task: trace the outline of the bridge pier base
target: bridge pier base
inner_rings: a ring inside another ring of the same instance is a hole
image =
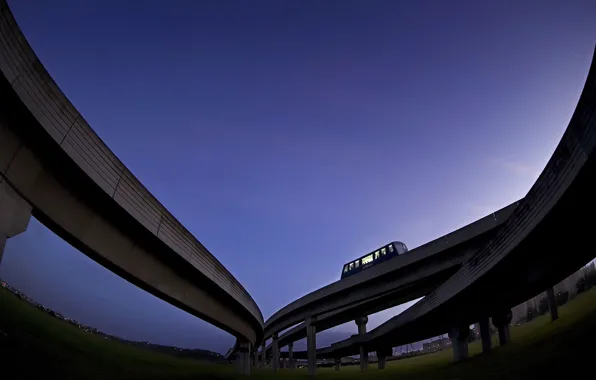
[[[378,358],[378,369],[385,369],[386,365],[386,358],[385,356],[381,356],[379,357]]]
[[[487,316],[486,318],[482,318],[479,322],[480,331],[480,335],[483,353],[487,353],[491,351],[492,347],[492,341],[490,331],[490,326],[489,319]]]
[[[548,303],[550,313],[551,317],[551,321],[554,321],[558,319],[558,311],[553,287],[551,287],[545,292],[547,293]]]
[[[454,362],[457,362],[467,358],[468,356],[468,345],[469,327],[465,325],[460,326],[452,328],[448,335],[451,341],[453,349],[454,358]]]
[[[293,342],[288,344],[288,359],[289,361],[288,366],[290,369],[294,369],[295,368],[295,364],[293,358]]]
[[[26,231],[31,217],[32,207],[23,200],[14,190],[11,186],[7,184],[3,177],[0,177],[0,264],[1,262],[7,240]]]
[[[307,347],[308,369],[308,373],[311,377],[316,375],[316,326],[312,317],[307,320]]]
[[[502,346],[506,345],[510,339],[510,329],[509,325],[512,319],[512,313],[510,309],[501,312],[492,317],[494,327],[495,326],[498,330],[499,340],[499,345]]]
[[[250,350],[251,346],[250,342],[239,342],[238,352],[236,354],[236,362],[237,368],[239,373],[245,375],[250,375],[251,371],[251,354]]]
[[[337,358],[334,360],[335,370],[336,371],[340,371],[341,365],[341,358]]]
[[[272,337],[272,363],[271,367],[273,372],[277,372],[278,371],[279,363],[279,355],[278,338],[278,334],[274,333]]]
[[[364,346],[360,346],[360,370],[365,372],[368,368],[368,353]],[[362,336],[366,334],[366,326],[368,321],[368,317],[364,316],[356,319],[355,322],[358,327],[358,336]]]
[[[385,369],[386,365],[387,357],[392,355],[392,347],[387,347],[389,348],[385,348],[377,350],[378,365],[378,369]]]

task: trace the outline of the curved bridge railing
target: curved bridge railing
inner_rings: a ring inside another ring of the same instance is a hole
[[[47,132],[82,170],[116,202],[140,223],[174,251],[194,266],[198,271],[211,280],[230,295],[259,321],[263,325],[263,317],[256,303],[246,290],[220,262],[156,199],[106,145],[99,137],[58,87],[37,57],[19,28],[5,0],[0,0],[0,69],[15,91]]]

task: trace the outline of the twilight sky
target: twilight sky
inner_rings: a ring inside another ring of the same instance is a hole
[[[596,40],[596,1],[562,1],[344,1],[336,0],[218,1],[13,0],[8,2],[34,50],[60,87],[107,144],[160,201],[231,271],[253,296],[266,318],[285,304],[339,278],[342,264],[392,240],[401,240],[413,248],[475,220],[524,196],[546,163],[570,119],[584,82]],[[8,241],[0,276],[35,299],[59,311],[105,331],[133,339],[225,352],[235,342],[232,336],[149,295],[96,264],[33,219],[27,232]],[[404,307],[372,315],[368,328],[377,326]],[[347,336],[357,332],[352,321],[327,333]],[[320,346],[332,343],[319,338]]]

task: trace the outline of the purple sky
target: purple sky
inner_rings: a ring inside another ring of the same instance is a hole
[[[525,195],[539,174],[562,135],[580,95],[596,40],[596,1],[449,1],[202,1],[142,2],[59,0],[13,0],[8,2],[33,49],[61,88],[107,144],[172,213],[203,242],[252,294],[266,318],[289,302],[339,278],[342,264],[390,241],[399,239],[412,248],[473,221]],[[225,352],[233,343],[234,337],[161,301],[117,277],[60,240],[35,220],[26,233],[9,241],[0,270],[0,276],[48,306],[108,332],[136,339]],[[368,328],[375,327],[401,308],[371,316]],[[356,334],[356,325],[352,322],[335,328],[336,334]]]

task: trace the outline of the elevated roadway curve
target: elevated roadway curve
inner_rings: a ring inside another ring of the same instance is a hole
[[[265,339],[297,323],[301,323],[279,336],[278,345],[281,347],[305,337],[308,323],[315,323],[319,332],[362,316],[368,315],[424,296],[433,290],[450,276],[455,273],[465,259],[470,256],[494,236],[516,207],[518,201],[470,224],[379,265],[324,287],[301,298],[284,307],[267,320],[265,326]],[[266,350],[272,349],[270,344]]]
[[[465,261],[460,269],[443,284],[423,299],[402,313],[364,335],[355,336],[317,351],[318,357],[338,357],[357,354],[361,345],[369,352],[411,342],[445,333],[455,326],[465,326],[507,310],[542,291],[569,275],[594,257],[593,242],[594,230],[592,220],[596,212],[596,60],[594,57],[580,98],[575,111],[565,132],[548,163],[536,182],[494,238],[474,255]]]
[[[153,196],[100,139],[51,78],[21,32],[5,0],[0,0],[0,127],[0,181],[4,190],[22,198],[35,217],[65,240],[97,262],[129,281],[162,299],[231,333],[243,342],[258,344],[263,336],[263,317],[255,301],[225,267]]]

